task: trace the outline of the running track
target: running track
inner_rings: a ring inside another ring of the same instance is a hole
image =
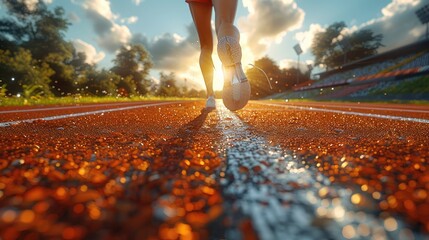
[[[184,239],[201,238],[224,239],[282,239],[286,236],[292,239],[304,238],[313,239],[373,238],[380,239],[425,239],[429,230],[429,170],[427,165],[429,132],[429,107],[422,105],[304,102],[253,102],[241,111],[232,114],[218,102],[218,109],[210,112],[201,111],[204,102],[144,102],[20,108],[0,108],[0,238],[9,239],[31,237],[61,237],[67,239],[104,239],[110,237]]]

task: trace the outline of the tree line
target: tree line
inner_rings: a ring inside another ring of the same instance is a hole
[[[34,9],[29,9],[24,1],[2,0],[7,9],[8,16],[0,19],[0,94],[4,96],[12,96],[21,95],[25,97],[48,96],[88,95],[97,96],[145,96],[151,91],[151,95],[164,96],[175,96],[202,97],[205,93],[193,89],[179,88],[176,84],[176,76],[172,74],[160,73],[160,83],[155,86],[148,73],[153,66],[149,55],[143,45],[133,44],[121,47],[113,61],[113,68],[97,70],[96,64],[87,64],[85,53],[77,51],[73,44],[64,38],[66,32],[71,24],[66,18],[64,9],[60,7],[50,11],[43,1],[39,1]]]
[[[113,61],[113,66],[109,69],[98,69],[96,65],[87,63],[85,53],[77,51],[70,41],[65,40],[65,34],[71,24],[66,18],[64,9],[60,7],[50,10],[43,1],[38,1],[34,9],[29,9],[25,1],[2,0],[8,15],[0,20],[0,96],[15,96],[19,94],[25,97],[50,96],[86,95],[99,96],[144,96],[149,94],[160,96],[171,96],[204,97],[206,92],[177,86],[177,78],[174,73],[160,73],[160,82],[155,85],[151,79],[149,73],[153,65],[148,53],[143,45],[133,44],[121,47]],[[344,37],[341,41],[336,41],[346,25],[342,22],[332,24],[326,31],[316,35],[311,49],[315,59],[315,64],[323,64],[330,68],[338,67],[345,63],[344,59],[351,61],[374,54],[381,45],[382,35],[375,35],[369,30],[358,31],[352,35]],[[297,84],[310,80],[310,70],[304,73],[296,68],[282,69],[270,58],[266,56],[255,61],[254,66],[246,71],[252,86],[252,98],[259,98],[287,90]]]
[[[310,50],[314,57],[314,66],[322,66],[328,70],[338,69],[342,66],[351,62],[359,60],[369,56],[377,54],[378,48],[382,46],[383,34],[376,34],[371,30],[367,29],[363,29],[347,34],[346,31],[347,25],[343,22],[335,22],[326,28],[326,30],[315,34]],[[278,65],[273,60],[268,57],[263,57],[255,62],[253,67],[246,72],[252,87],[252,98],[257,99],[288,90],[297,85],[311,80],[311,73],[313,66],[308,67],[305,72],[297,68],[280,69]],[[264,70],[270,82],[267,81],[260,69]]]

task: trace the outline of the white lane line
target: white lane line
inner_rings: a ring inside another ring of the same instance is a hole
[[[225,209],[232,209],[227,213],[234,223],[244,218],[250,218],[259,239],[344,239],[343,232],[346,227],[356,229],[364,227],[371,233],[377,233],[380,239],[398,239],[398,235],[405,227],[402,221],[394,216],[389,216],[396,221],[399,229],[392,231],[387,231],[384,226],[383,219],[379,218],[373,209],[357,208],[350,200],[353,193],[358,193],[371,206],[373,199],[359,190],[332,184],[330,180],[309,163],[303,161],[291,151],[282,149],[278,146],[271,146],[266,139],[253,133],[248,125],[242,122],[237,116],[218,104],[219,123],[217,127],[223,134],[223,140],[220,146],[226,157],[226,164],[223,176],[220,180],[225,198]],[[233,228],[226,231],[226,239],[243,239],[242,234]],[[352,163],[348,163],[348,167],[353,168]],[[356,238],[360,237],[357,233]]]
[[[268,103],[254,102],[254,103],[263,105],[281,107],[285,108],[302,110],[307,111],[325,112],[342,114],[347,115],[351,115],[376,118],[394,120],[405,121],[421,123],[429,123],[429,119],[416,118],[406,117],[387,115],[378,114],[366,113],[356,112],[343,110],[343,111],[339,110],[325,109],[321,108],[309,107],[294,106],[281,104]]]
[[[366,107],[350,105],[317,105],[317,104],[313,106],[316,107],[322,107],[331,108],[329,107],[336,108],[347,108],[354,109],[373,110],[391,111],[400,112],[420,113],[429,113],[429,110],[425,110],[413,109],[415,110],[409,109],[403,109],[393,108],[373,107]],[[314,107],[312,106],[306,105],[308,106],[291,105],[287,105],[289,106],[306,107]]]
[[[331,108],[329,107],[336,108],[345,108],[354,109],[373,110],[389,111],[402,112],[421,113],[429,113],[429,110],[411,109],[390,108],[388,107],[366,107],[354,105],[330,105],[316,104],[312,106],[310,105],[302,106],[303,107],[322,107]],[[301,105],[287,105],[290,106],[296,106],[300,107]]]
[[[68,118],[84,116],[88,115],[92,115],[105,113],[112,112],[128,110],[140,108],[151,107],[156,106],[167,105],[177,103],[181,104],[180,103],[182,102],[164,102],[166,103],[161,103],[149,104],[134,106],[124,107],[120,108],[108,109],[94,111],[77,113],[61,115],[47,117],[30,119],[13,121],[5,122],[0,122],[0,127],[7,127],[13,125],[24,123],[31,123],[38,120],[49,121]]]
[[[92,104],[88,105],[70,106],[54,107],[40,108],[24,109],[18,110],[20,109],[14,110],[10,110],[0,111],[0,114],[15,113],[31,112],[44,111],[63,110],[79,108],[86,108],[95,107],[99,106],[102,107],[119,106],[129,104],[134,102],[125,102],[126,103],[122,103],[102,104]],[[138,102],[136,102],[134,103],[138,104]]]

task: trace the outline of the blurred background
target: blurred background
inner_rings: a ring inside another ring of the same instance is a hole
[[[2,103],[12,98],[22,98],[33,102],[46,97],[140,97],[205,97],[205,89],[198,63],[199,49],[198,39],[187,4],[181,1],[131,0],[127,1],[85,0],[1,0],[0,5],[0,93]],[[429,89],[427,81],[429,59],[428,46],[428,0],[352,0],[345,3],[339,0],[324,1],[256,0],[239,1],[236,22],[242,33],[243,61],[253,89],[252,99],[385,100],[429,100]],[[221,91],[223,85],[222,68],[215,52],[215,90]],[[268,77],[269,82],[258,68],[262,69]]]

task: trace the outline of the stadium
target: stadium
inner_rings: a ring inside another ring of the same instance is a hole
[[[421,240],[429,238],[429,0],[307,0],[190,0],[174,1],[140,0],[116,1],[102,0],[0,0],[0,240],[76,239],[105,240],[127,239],[168,240],[265,240],[306,239]],[[223,18],[230,30],[236,29],[227,16],[234,17],[241,35],[239,45],[236,31],[231,31],[212,43],[218,17]]]
[[[297,85],[290,91],[272,96],[270,98],[300,99],[331,100],[329,99],[346,100],[422,100],[429,99],[429,94],[428,89],[422,88],[414,89],[406,88],[416,84],[427,85],[427,79],[429,72],[429,40],[424,40],[395,49],[346,64],[336,69],[319,73],[313,75],[314,80],[304,82]],[[391,96],[388,91],[393,91]]]

